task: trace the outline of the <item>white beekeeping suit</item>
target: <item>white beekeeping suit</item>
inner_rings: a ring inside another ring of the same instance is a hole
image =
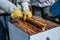
[[[29,2],[31,0],[20,0],[21,2],[25,2],[23,1],[27,2],[28,1]]]
[[[28,8],[29,4],[28,2],[30,2],[30,0],[18,0],[14,0],[16,4],[18,5],[15,5],[19,7],[18,1],[19,2],[20,2],[22,6],[23,10],[29,10],[29,6]],[[17,4],[16,2],[17,1]]]
[[[0,8],[1,8],[7,12],[10,13],[14,8],[15,10],[16,6],[7,0],[0,0]],[[23,8],[23,10],[29,10],[28,6],[29,4],[28,5],[29,0],[17,0],[23,3],[21,3],[21,4]]]
[[[32,5],[41,7],[50,6],[51,4],[52,2],[52,4],[56,1],[54,0],[31,0]]]
[[[7,0],[0,0],[0,8],[4,10],[8,13],[11,13],[11,17],[14,19],[19,18],[23,16],[21,9],[17,8],[14,4]],[[23,8],[24,12],[23,10],[24,14],[24,21],[28,15],[29,18],[30,17],[32,17],[32,15],[28,7],[28,1],[26,0],[21,0],[21,4]],[[18,12],[18,13],[17,14],[17,12]]]
[[[0,9],[0,14],[5,13],[6,13],[4,10]],[[10,0],[9,0],[9,1],[13,2]],[[4,0],[2,0],[2,1],[3,1]],[[0,0],[0,2],[1,2],[1,1]]]
[[[23,8],[23,10],[29,10],[29,3],[27,3],[31,1],[29,0],[20,0],[21,4]]]
[[[33,15],[34,15],[38,16],[41,10],[41,14],[43,18],[48,17],[49,6],[53,4],[55,1],[56,0],[31,0],[31,2],[33,9]],[[38,11],[38,9],[39,9],[39,10]]]
[[[0,0],[0,8],[4,10],[9,13],[13,12],[11,11],[13,10],[17,7],[16,6],[7,0]]]

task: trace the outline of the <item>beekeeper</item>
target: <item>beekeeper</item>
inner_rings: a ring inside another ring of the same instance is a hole
[[[21,0],[21,4],[23,8],[23,12],[17,7],[13,4],[7,0],[0,0],[0,9],[2,9],[9,14],[11,14],[11,18],[13,19],[17,19],[24,18],[22,19],[26,20],[26,17],[32,17],[32,14],[27,5],[28,5],[28,2],[25,0]],[[3,23],[4,24],[6,24],[1,22],[4,22],[2,18],[0,18],[0,40],[6,40],[6,33],[4,27]],[[25,5],[26,5],[26,6],[25,7]],[[23,17],[23,15],[24,15],[24,16]],[[0,15],[0,17],[1,17],[1,16]],[[1,21],[1,19],[2,19],[2,20]]]
[[[49,6],[53,4],[55,1],[56,0],[31,0],[32,8],[33,15],[39,16],[40,11],[41,11],[41,15],[43,18],[47,18],[48,16]]]

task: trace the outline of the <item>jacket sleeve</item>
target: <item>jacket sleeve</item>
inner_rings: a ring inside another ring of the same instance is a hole
[[[41,7],[44,7],[52,5],[55,3],[55,0],[39,0],[39,4],[43,6]]]
[[[29,3],[27,2],[23,2],[21,3],[23,10],[23,11],[28,10],[29,10]]]
[[[19,0],[22,2],[30,2],[30,0]]]
[[[46,0],[39,0],[37,1],[44,2],[48,0]]]
[[[16,7],[16,6],[7,0],[0,0],[0,8],[7,12],[7,13],[11,13]]]
[[[29,10],[29,3],[27,3],[31,1],[29,0],[20,0],[21,2],[21,6],[22,4],[23,11],[28,10]]]

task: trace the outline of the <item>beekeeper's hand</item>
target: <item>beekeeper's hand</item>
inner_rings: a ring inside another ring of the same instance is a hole
[[[28,10],[24,11],[23,12],[23,16],[24,14],[23,18],[25,19],[22,20],[26,20],[27,17],[32,17],[32,12]]]
[[[19,19],[23,18],[22,11],[18,8],[17,8],[11,12],[11,18],[14,19]]]

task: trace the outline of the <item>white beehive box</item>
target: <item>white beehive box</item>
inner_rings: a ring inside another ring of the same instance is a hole
[[[9,22],[8,21],[9,29],[10,40],[60,40],[60,26],[54,28],[46,31],[45,32],[41,32],[33,35],[29,35],[25,32],[18,28],[14,25]]]

